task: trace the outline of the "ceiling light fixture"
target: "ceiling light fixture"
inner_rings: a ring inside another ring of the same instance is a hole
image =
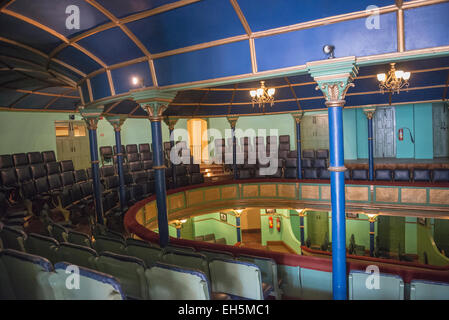
[[[251,98],[252,96],[252,107],[254,108],[255,103],[258,104],[259,109],[261,109],[265,112],[265,103],[269,103],[271,108],[274,104],[274,100],[275,88],[269,88],[265,87],[265,81],[261,81],[261,87],[255,90],[251,90],[250,93]]]
[[[143,88],[144,87],[143,78],[137,77],[138,76],[133,76],[131,80],[133,86],[139,86]]]
[[[411,74],[410,72],[405,72],[402,70],[395,70],[395,63],[390,63],[390,69],[387,74],[383,73],[377,74],[377,78],[379,82],[379,87],[382,93],[388,92],[392,94],[396,93],[398,94],[400,93],[400,89],[409,87],[409,81]]]
[[[328,59],[334,58],[334,51],[335,47],[332,45],[326,45],[324,46],[323,47],[323,51],[328,57]]]

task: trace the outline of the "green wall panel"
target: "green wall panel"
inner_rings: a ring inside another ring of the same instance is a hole
[[[352,160],[357,159],[357,114],[356,109],[343,109],[343,121],[344,143],[344,160]]]
[[[360,159],[367,159],[368,157],[368,144],[367,119],[362,109],[358,108],[356,111],[357,130],[356,134],[357,148],[357,158]]]
[[[431,102],[426,104],[415,104],[414,107],[415,144],[415,159],[433,159],[433,129],[432,106]]]
[[[404,129],[404,139],[401,141],[399,140],[397,132],[396,133],[396,158],[414,158],[415,153],[414,149],[414,145],[411,140],[409,131],[405,128],[409,128],[413,136],[415,136],[414,129],[414,110],[413,105],[404,105],[395,107],[396,126],[396,130],[397,131],[402,128]]]

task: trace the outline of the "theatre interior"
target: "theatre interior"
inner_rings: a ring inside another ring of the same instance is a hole
[[[449,299],[449,1],[435,0],[324,1],[264,0],[0,0],[0,300],[445,300]]]

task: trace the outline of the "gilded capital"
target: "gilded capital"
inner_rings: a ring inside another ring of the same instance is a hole
[[[178,118],[174,118],[170,117],[166,116],[168,117],[164,117],[164,121],[169,128],[170,131],[173,131],[176,124],[178,122]]]
[[[376,108],[367,108],[363,109],[364,114],[366,115],[367,119],[372,119],[376,111]]]
[[[118,132],[121,131],[121,128],[123,124],[127,118],[126,116],[121,115],[119,116],[106,116],[106,118],[111,125],[113,126],[114,130],[114,131]]]
[[[294,119],[296,123],[300,123],[304,115],[304,111],[298,111],[300,112],[295,112],[291,113],[291,114]]]
[[[237,121],[238,121],[238,117],[227,117],[227,119],[232,129],[235,129]]]
[[[162,120],[162,116],[163,112],[167,109],[168,105],[168,103],[166,102],[155,101],[151,102],[140,103],[141,106],[148,114],[150,121],[158,121],[158,122]]]
[[[78,108],[81,115],[87,126],[88,130],[97,130],[97,125],[100,118],[102,114],[104,107],[105,106],[98,106],[94,108],[86,108],[82,106]]]

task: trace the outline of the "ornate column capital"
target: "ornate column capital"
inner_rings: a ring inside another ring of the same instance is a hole
[[[304,115],[304,111],[299,111],[295,112],[292,112],[291,114],[294,119],[296,123],[300,123]]]
[[[355,86],[352,82],[358,71],[358,69],[355,63],[355,57],[344,57],[346,58],[331,59],[320,61],[316,61],[307,63],[307,68],[310,74],[318,84],[316,90],[320,89],[323,93],[326,102],[326,106],[330,107],[343,106],[345,102],[344,98],[349,88]]]
[[[168,105],[172,102],[175,97],[177,93],[176,91],[165,91],[158,89],[150,89],[150,90],[143,88],[144,89],[131,90],[131,97],[148,113],[150,121],[161,121],[163,112],[167,109]]]
[[[228,116],[227,119],[232,129],[235,129],[237,121],[238,121],[239,117],[235,116]]]
[[[79,106],[79,111],[83,119],[86,123],[88,130],[96,130],[98,122],[102,114],[104,107],[102,104],[101,106],[97,106],[94,108],[86,108],[83,106]]]
[[[177,118],[170,117],[166,116],[163,120],[169,128],[170,131],[173,131],[175,126],[179,119]]]
[[[376,113],[376,109],[375,107],[371,107],[369,108],[364,108],[363,111],[367,118],[368,119],[372,119],[374,115],[375,111]]]
[[[127,118],[128,117],[124,115],[120,115],[118,116],[106,116],[107,121],[113,126],[115,132],[120,131],[121,131],[121,127]]]

